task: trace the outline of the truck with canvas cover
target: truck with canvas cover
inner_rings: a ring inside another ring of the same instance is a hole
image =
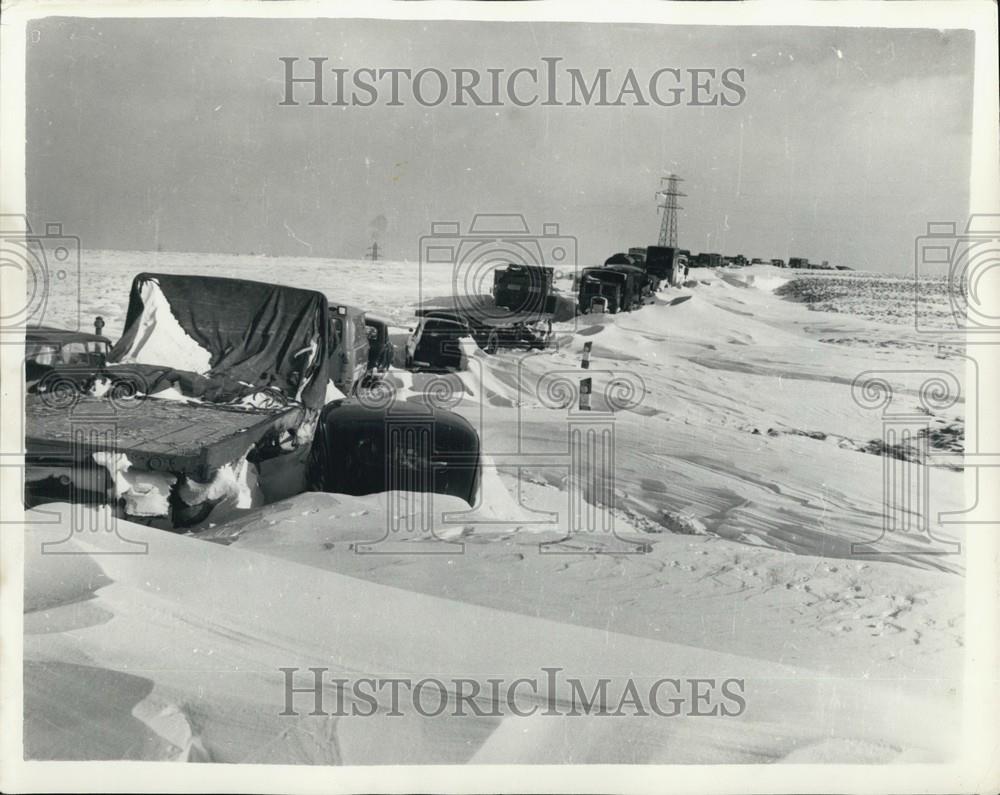
[[[309,452],[324,408],[344,398],[331,379],[330,307],[323,293],[238,279],[143,273],[133,280],[123,333],[102,364],[56,366],[30,387],[26,399],[26,500],[30,505],[55,500],[107,504],[118,514],[166,528],[188,527],[203,521],[219,505],[243,510],[302,492],[311,478]]]

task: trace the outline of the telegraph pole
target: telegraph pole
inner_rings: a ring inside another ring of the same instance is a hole
[[[677,202],[678,197],[687,196],[678,190],[678,183],[684,179],[673,173],[669,173],[668,175],[661,177],[661,188],[655,194],[657,199],[663,200],[657,207],[663,211],[660,228],[658,245],[677,248],[678,234],[678,211],[682,209]],[[663,182],[667,183],[666,189],[662,188]]]

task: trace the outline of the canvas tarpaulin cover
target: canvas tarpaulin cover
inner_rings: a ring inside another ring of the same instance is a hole
[[[145,273],[134,278],[123,334],[108,356],[112,365],[128,365],[145,380],[149,395],[171,384],[184,394],[216,402],[227,402],[263,390],[274,390],[316,412],[324,405],[328,378],[328,305],[324,294],[314,291],[236,279]]]

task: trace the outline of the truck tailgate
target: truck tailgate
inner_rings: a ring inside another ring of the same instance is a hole
[[[277,409],[240,409],[219,405],[147,398],[117,405],[108,399],[86,396],[79,398],[72,407],[51,405],[37,394],[26,395],[26,451],[30,459],[65,462],[91,460],[92,452],[111,451],[126,454],[134,468],[187,474],[204,481],[219,467],[241,456],[270,430],[294,427],[303,418],[300,406]]]

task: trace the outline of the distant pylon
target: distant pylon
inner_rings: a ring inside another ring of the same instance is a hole
[[[658,206],[663,212],[660,228],[658,245],[662,246],[677,247],[678,235],[678,211],[682,209],[677,203],[677,198],[687,195],[678,191],[678,183],[684,180],[673,172],[661,178],[661,189],[656,192],[656,197],[663,200]],[[662,187],[664,181],[668,182],[665,191]]]
[[[368,249],[366,252],[366,256],[373,262],[378,261],[379,257],[379,248],[376,240]]]

